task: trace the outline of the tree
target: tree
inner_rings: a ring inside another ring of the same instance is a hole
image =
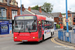
[[[39,6],[37,5],[31,8],[31,9],[35,10],[39,10]]]
[[[42,7],[43,10],[44,8],[44,11],[48,12],[46,13],[50,12],[51,13],[53,9],[53,5],[50,4],[52,3],[49,3],[45,2]]]

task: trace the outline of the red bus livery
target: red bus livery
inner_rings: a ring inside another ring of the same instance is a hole
[[[14,41],[17,42],[35,42],[33,41],[37,42],[41,41],[53,36],[54,32],[54,20],[51,18],[46,17],[41,15],[22,15],[18,16],[15,16],[14,19],[14,33],[13,31],[14,37]]]

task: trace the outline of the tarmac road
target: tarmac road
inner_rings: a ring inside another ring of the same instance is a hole
[[[73,49],[62,46],[59,45],[52,42],[50,37],[49,39],[48,39],[42,42],[38,43],[35,42],[31,43],[33,42],[29,43],[31,42],[26,43],[16,42],[13,41],[12,37],[8,37],[12,39],[6,40],[8,39],[0,41],[0,50],[75,50]],[[55,31],[55,35],[52,37],[57,37],[58,33],[57,35],[57,31]]]

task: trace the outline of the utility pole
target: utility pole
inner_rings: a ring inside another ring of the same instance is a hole
[[[7,5],[10,6],[10,1],[12,0],[7,0]]]
[[[22,16],[22,1],[20,0],[20,4],[21,8],[20,12]]]
[[[67,32],[69,32],[68,25],[68,17],[67,6],[67,0],[66,1],[66,24]]]

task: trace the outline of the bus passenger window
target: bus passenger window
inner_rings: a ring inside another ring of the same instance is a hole
[[[42,21],[42,28],[44,31],[44,21]]]

